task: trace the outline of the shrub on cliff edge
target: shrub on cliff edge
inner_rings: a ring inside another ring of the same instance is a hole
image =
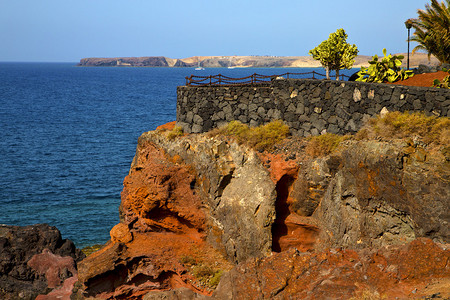
[[[176,137],[183,136],[184,134],[182,127],[178,126],[175,126],[172,130],[167,133],[167,138],[170,140],[172,140],[176,138]]]
[[[377,116],[376,118],[370,119],[367,125],[356,134],[356,138],[380,138],[384,139],[399,138],[408,138],[415,137],[419,138],[425,143],[431,143],[448,146],[450,142],[450,118],[446,117],[427,116],[422,112],[416,112],[412,113],[390,112],[383,116]]]
[[[276,120],[266,124],[256,127],[250,127],[238,121],[232,121],[222,128],[216,129],[210,132],[211,135],[223,135],[231,137],[237,140],[238,143],[247,145],[259,151],[267,150],[274,146],[289,135],[289,127],[279,120]]]
[[[347,135],[343,136],[330,133],[327,133],[322,135],[310,137],[308,139],[308,143],[305,148],[305,152],[312,157],[316,157],[325,156],[331,153],[338,148],[339,144],[343,141],[350,139],[350,136]]]

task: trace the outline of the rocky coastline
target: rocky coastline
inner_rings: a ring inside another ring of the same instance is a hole
[[[416,140],[402,139],[386,141],[381,140],[353,139],[342,142],[341,147],[327,155],[317,156],[308,152],[306,138],[290,137],[269,151],[256,151],[229,138],[208,133],[171,136],[175,122],[141,135],[129,173],[124,180],[119,223],[110,231],[111,239],[102,249],[84,258],[70,241],[64,241],[52,226],[38,225],[25,228],[0,226],[0,246],[2,251],[0,296],[4,299],[55,299],[56,295],[72,299],[393,299],[422,299],[450,297],[450,269],[449,194],[450,166],[446,154]],[[50,238],[46,232],[53,232]]]
[[[194,68],[200,66],[206,68],[225,68],[229,67],[246,68],[316,68],[321,67],[320,63],[309,56],[197,56],[179,59],[175,59],[162,56],[149,56],[147,57],[124,57],[102,58],[82,58],[77,66],[122,67],[183,67]],[[417,53],[411,56],[410,63],[411,68],[415,68],[420,65],[429,66],[435,66],[439,65],[439,61],[433,57],[429,61],[427,55],[423,53]],[[360,55],[356,57],[353,68],[358,68],[362,66],[366,66],[371,56]],[[404,60],[403,67],[406,67],[406,60]]]

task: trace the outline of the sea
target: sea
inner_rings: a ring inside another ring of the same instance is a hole
[[[176,120],[176,86],[185,85],[187,75],[205,76],[221,74],[230,77],[243,77],[256,73],[264,75],[276,75],[288,72],[299,73],[314,71],[324,73],[323,69],[228,68],[207,68],[199,72],[193,68],[107,67],[77,67],[75,63],[26,63],[0,62],[0,224],[17,225],[27,225],[46,223],[56,227],[61,231],[63,238],[71,239],[80,248],[108,242],[110,229],[119,222],[119,208],[123,179],[127,175],[136,149],[138,137],[144,132],[154,130],[157,126]],[[351,75],[356,70],[346,70],[340,73]]]

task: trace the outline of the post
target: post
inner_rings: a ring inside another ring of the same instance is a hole
[[[408,28],[408,47],[407,62],[407,70],[409,70],[410,56],[409,58],[410,53],[409,55],[410,51],[410,28]]]
[[[407,62],[407,70],[409,70],[410,60],[410,55],[409,57],[410,49],[410,30],[412,26],[412,22],[409,18],[405,23],[405,25],[408,31],[408,41],[407,39],[408,45]]]

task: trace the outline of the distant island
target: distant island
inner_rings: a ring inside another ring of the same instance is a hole
[[[320,63],[309,56],[197,56],[180,59],[174,59],[162,56],[150,56],[148,57],[125,57],[103,58],[82,58],[77,66],[94,66],[129,67],[200,67],[209,68],[228,67],[237,68],[258,67],[265,68],[269,67],[290,68],[308,68],[321,67]],[[421,64],[428,65],[438,65],[439,63],[437,59],[433,57],[429,60],[427,54],[423,53],[416,53],[410,56],[410,67],[413,68]],[[368,61],[371,60],[371,56],[358,55],[355,60],[354,68],[368,65]],[[400,53],[405,56],[403,64],[406,68],[406,54]]]

